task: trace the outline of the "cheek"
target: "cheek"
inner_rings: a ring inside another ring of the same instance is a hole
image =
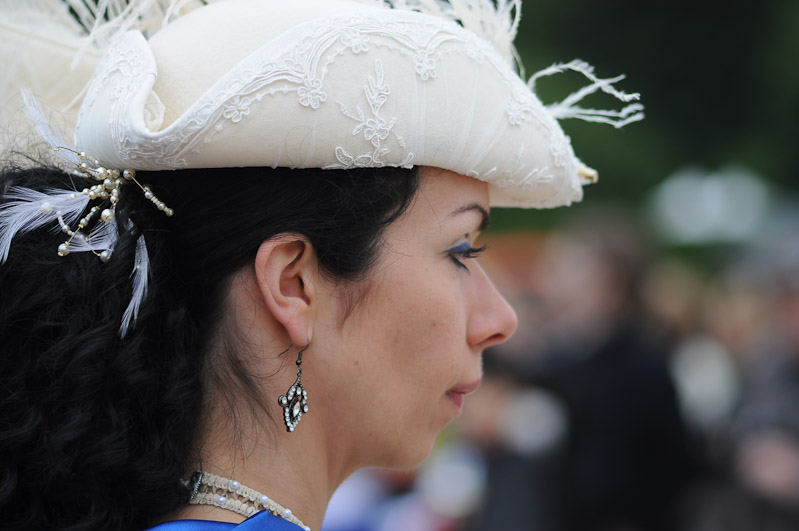
[[[452,371],[457,369],[467,348],[465,289],[461,273],[448,263],[424,258],[406,256],[380,271],[380,275],[372,279],[370,288],[349,317],[341,333],[341,337],[353,357],[352,364],[358,363],[357,371],[368,373],[376,377],[376,385],[390,388],[395,392],[414,392],[421,387],[439,390],[442,385],[451,385]]]
[[[454,270],[410,268],[413,274],[393,268],[390,274],[382,275],[350,317],[339,336],[341,349],[337,349],[337,366],[326,375],[332,381],[332,371],[337,371],[338,389],[326,398],[339,409],[352,412],[358,423],[352,430],[357,430],[364,455],[369,454],[375,466],[415,466],[428,454],[436,435],[452,418],[452,411],[446,400],[446,391],[459,380],[471,361],[466,335],[466,310],[461,279]]]
[[[397,312],[392,323],[390,339],[391,344],[400,348],[413,346],[417,347],[411,352],[436,352],[442,344],[453,345],[457,340],[457,332],[460,319],[457,306],[448,301],[429,296],[423,303],[410,305]]]
[[[464,313],[457,294],[447,283],[428,284],[421,293],[414,293],[410,290],[403,291],[403,297],[394,299],[397,305],[386,317],[385,323],[390,323],[386,340],[386,350],[392,353],[391,363],[394,367],[395,374],[406,374],[418,385],[439,387],[442,372],[454,370],[462,353],[466,335]]]

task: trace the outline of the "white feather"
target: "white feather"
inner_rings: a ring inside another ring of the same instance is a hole
[[[78,64],[84,54],[90,49],[105,50],[117,35],[134,28],[143,32],[146,36],[160,28],[166,10],[172,2],[167,2],[160,0],[140,0],[128,2],[116,0],[100,0],[94,9],[81,9],[80,13],[82,25],[89,31],[73,61],[73,65]],[[78,6],[84,7],[91,3],[80,0],[63,0],[74,9]]]
[[[107,251],[112,252],[118,240],[118,233],[115,219],[110,222],[100,221],[88,235],[81,233],[74,238],[70,244],[70,252],[85,252],[89,251],[98,252]]]
[[[386,0],[385,4],[389,5],[395,9],[416,11],[429,15],[454,21],[473,33],[492,44],[495,50],[511,64],[521,67],[521,63],[513,43],[518,30],[521,14],[521,0]]]
[[[120,337],[124,338],[130,326],[134,323],[138,315],[141,304],[146,294],[148,286],[150,273],[150,266],[149,257],[144,237],[142,234],[137,240],[133,272],[130,274],[133,279],[133,291],[131,300],[126,309],[123,316],[120,328]]]
[[[101,0],[96,3],[84,0],[5,0],[3,7],[3,17],[21,27],[30,26],[33,39],[52,40],[53,34],[37,34],[37,22],[40,27],[42,20],[55,22],[69,32],[56,35],[63,45],[76,51],[72,64],[73,69],[90,49],[101,53],[106,50],[116,36],[131,29],[139,30],[148,37],[163,26],[167,22],[203,4],[202,0]],[[71,36],[66,40],[66,34]]]
[[[585,121],[606,123],[618,128],[633,122],[643,119],[643,106],[639,104],[630,104],[619,110],[602,110],[581,108],[577,104],[590,94],[601,91],[614,97],[623,102],[637,101],[641,96],[637,93],[626,93],[615,88],[613,84],[625,79],[624,75],[603,79],[596,76],[592,66],[582,60],[574,60],[568,63],[553,64],[530,77],[528,84],[531,90],[535,90],[535,83],[541,78],[569,71],[578,72],[589,80],[591,83],[572,93],[560,102],[546,107],[556,119],[577,118]]]
[[[77,165],[80,163],[80,158],[62,136],[53,131],[50,124],[37,100],[29,90],[23,89],[21,93],[24,104],[25,113],[30,125],[47,144],[57,151],[59,157],[72,164]]]
[[[16,234],[31,231],[51,222],[58,229],[57,218],[61,214],[67,224],[72,225],[79,218],[89,202],[88,197],[73,190],[63,190],[53,189],[42,192],[26,188],[14,187],[4,196],[9,200],[0,206],[0,263],[4,263],[7,259],[11,243]]]
[[[643,105],[639,104],[631,104],[617,111],[611,110],[607,110],[585,109],[578,106],[573,106],[562,109],[550,107],[551,113],[559,119],[576,118],[590,122],[606,123],[613,126],[618,129],[624,127],[630,123],[642,120],[644,118]]]
[[[81,80],[80,76],[90,75],[92,69],[75,69],[88,54],[96,60],[102,57],[116,37],[131,29],[139,30],[147,37],[184,14],[206,3],[202,0],[102,0],[98,2],[85,0],[0,0],[0,26],[4,32],[0,43],[0,52],[8,58],[25,57],[24,64],[12,63],[0,70],[0,103],[10,108],[9,102],[16,104],[20,87],[26,86],[40,92],[44,92],[60,82],[45,65],[49,64],[54,49],[68,58],[73,82],[68,84],[68,93],[59,93],[58,102],[69,101],[65,108],[70,109],[79,102],[83,93],[81,89],[89,82],[88,77]],[[58,75],[63,76],[63,72],[57,69]]]

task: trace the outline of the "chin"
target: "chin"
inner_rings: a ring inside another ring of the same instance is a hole
[[[383,463],[377,466],[381,468],[399,470],[405,470],[417,468],[431,453],[440,430],[431,435],[427,435],[424,439],[421,434],[414,440],[407,438],[399,438],[392,442],[394,450]]]

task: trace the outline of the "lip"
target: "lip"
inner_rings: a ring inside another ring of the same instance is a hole
[[[481,382],[481,378],[472,382],[456,386],[447,391],[446,395],[456,407],[459,413],[461,411],[465,395],[471,393],[477,389]]]

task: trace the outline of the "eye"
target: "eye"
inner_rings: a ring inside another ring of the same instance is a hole
[[[478,257],[487,247],[484,245],[478,248],[472,247],[470,243],[464,240],[453,247],[446,251],[446,255],[459,267],[468,271],[468,266],[462,261],[464,260]]]

